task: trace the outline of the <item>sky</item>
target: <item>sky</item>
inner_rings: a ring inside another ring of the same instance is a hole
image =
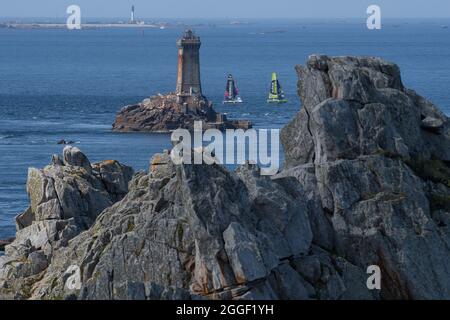
[[[136,17],[141,18],[205,18],[209,19],[220,18],[365,18],[367,7],[372,4],[381,6],[383,18],[450,18],[450,0],[157,0],[22,0],[0,0],[0,17],[35,17],[58,18],[66,16],[66,8],[70,5],[75,4],[81,7],[83,17],[128,17],[132,3],[136,6]]]

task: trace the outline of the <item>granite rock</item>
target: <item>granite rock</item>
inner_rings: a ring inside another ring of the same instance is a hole
[[[250,122],[245,120],[228,120],[226,116],[217,112],[213,108],[212,103],[205,98],[199,99],[195,99],[188,104],[179,103],[177,95],[173,94],[161,95],[162,94],[146,99],[139,104],[126,106],[119,111],[113,125],[113,130],[120,132],[151,132],[168,133],[180,128],[194,131],[194,121],[202,122],[202,126],[205,130],[209,128],[222,130],[231,129],[248,129],[252,126]]]
[[[283,129],[282,140],[286,153],[286,169],[277,177],[295,177],[301,184],[309,200],[313,241],[363,270],[372,264],[382,269],[382,288],[379,296],[384,299],[450,299],[450,250],[448,245],[450,236],[447,219],[450,195],[450,123],[448,118],[431,103],[402,85],[399,69],[396,65],[376,58],[311,56],[306,67],[298,66],[299,92],[304,107],[291,123]],[[317,276],[313,269],[318,263],[310,261],[300,269],[310,278]]]
[[[91,226],[102,211],[123,198],[128,191],[127,186],[133,175],[133,169],[118,163],[106,161],[98,164],[91,165],[88,159],[78,148],[66,147],[63,152],[64,161],[56,161],[59,157],[53,156],[51,164],[42,169],[30,168],[28,172],[27,190],[30,200],[30,207],[16,218],[17,233],[14,241],[8,243],[5,247],[5,256],[1,257],[0,264],[0,286],[8,288],[6,296],[10,298],[25,298],[30,283],[42,273],[51,264],[54,253],[60,248],[67,246],[70,240]],[[20,279],[12,283],[11,277]]]
[[[399,69],[397,65],[377,58],[363,57],[331,57],[314,55],[309,58],[306,66],[296,66],[299,77],[299,92],[303,107],[291,123],[286,126],[282,132],[282,138],[286,151],[286,165],[290,167],[312,162],[317,164],[340,159],[354,159],[361,155],[369,155],[379,153],[387,153],[408,158],[440,159],[444,161],[450,161],[450,123],[447,117],[433,104],[402,85]]]
[[[293,177],[273,179],[260,175],[260,170],[256,165],[245,164],[232,173],[219,165],[173,165],[167,152],[153,156],[149,173],[139,172],[129,184],[130,188],[125,198],[105,210],[88,230],[78,234],[68,244],[54,249],[49,265],[32,284],[31,288],[20,281],[5,281],[21,293],[20,298],[48,299],[77,297],[81,299],[306,299],[319,297],[321,290],[327,290],[324,298],[338,297],[348,291],[342,274],[329,263],[330,272],[334,277],[320,279],[320,284],[313,279],[302,276],[295,268],[305,255],[314,257],[319,254],[312,249],[312,231],[309,224],[307,199],[303,197],[300,183]],[[67,271],[74,266],[81,270],[81,289],[73,290],[66,287]],[[31,247],[37,246],[46,254],[46,238],[38,236],[43,232],[33,231],[33,236],[27,238]],[[48,234],[56,235],[62,227],[58,227],[58,221],[54,221]],[[338,259],[330,252],[323,250],[319,253],[331,261]],[[6,273],[11,274],[11,269],[3,267]],[[12,254],[8,253],[5,258],[11,260]],[[28,280],[35,275],[27,273]],[[19,239],[24,238],[19,231]],[[355,270],[363,271],[352,265]]]

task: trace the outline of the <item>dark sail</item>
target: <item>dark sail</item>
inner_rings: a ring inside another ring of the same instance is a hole
[[[273,82],[272,80],[271,93],[273,95],[280,95],[281,92],[282,94],[282,89],[278,80],[274,80]]]
[[[237,95],[238,94],[237,89],[235,85],[235,82],[232,76],[230,75],[229,74],[227,82],[225,95],[225,99],[230,99],[228,100],[234,99]]]
[[[224,103],[238,103],[242,102],[242,100],[239,96],[239,91],[237,87],[236,83],[232,75],[229,75],[227,81],[224,99]]]

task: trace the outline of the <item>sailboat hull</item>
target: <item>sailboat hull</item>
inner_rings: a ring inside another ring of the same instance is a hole
[[[244,102],[241,100],[229,100],[227,101],[223,101],[223,104],[240,104]]]
[[[283,104],[288,102],[288,100],[286,99],[269,99],[268,98],[267,103],[279,104]]]

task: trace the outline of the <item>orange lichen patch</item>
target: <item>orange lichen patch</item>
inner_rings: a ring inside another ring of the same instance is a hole
[[[196,266],[195,274],[196,281],[192,284],[191,289],[194,293],[201,295],[205,295],[210,293],[210,291],[208,288],[210,285],[210,283],[208,275],[210,273],[207,268],[203,262],[201,262],[200,265]]]
[[[332,92],[332,96],[333,98],[338,99],[339,97],[339,89],[335,87],[333,87]]]
[[[160,155],[155,155],[152,161],[151,167],[151,171],[153,172],[157,170],[157,166],[161,165],[166,164],[163,160]]]
[[[118,162],[115,160],[106,160],[102,162],[99,164],[103,166],[115,165]]]
[[[107,168],[116,168],[121,165],[119,163],[119,162],[115,160],[104,160],[106,161],[99,162],[92,165],[93,169],[99,171],[106,170],[110,170]]]

